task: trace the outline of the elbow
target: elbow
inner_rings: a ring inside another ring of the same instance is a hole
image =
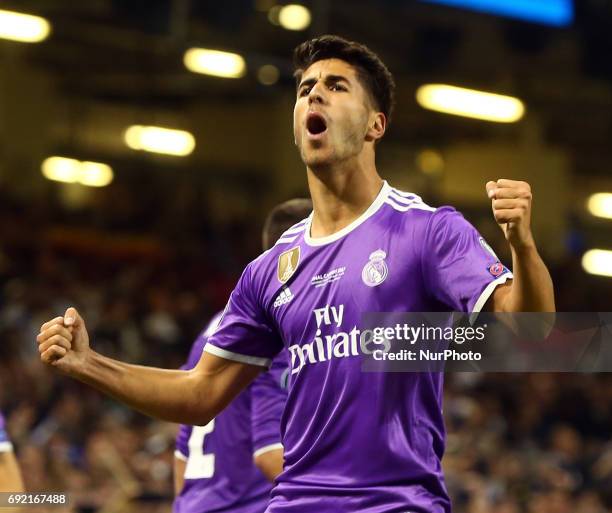
[[[254,455],[253,461],[255,465],[270,482],[274,482],[277,477],[281,474],[283,467],[283,450],[282,445],[278,444],[278,447],[276,447],[263,453]]]

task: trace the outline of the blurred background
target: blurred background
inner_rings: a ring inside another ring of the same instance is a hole
[[[267,0],[196,1],[184,0],[43,0],[0,1],[0,408],[5,414],[29,490],[70,491],[75,512],[169,511],[172,498],[171,471],[175,426],[148,420],[77,384],[53,375],[39,363],[34,340],[40,324],[73,303],[83,311],[99,351],[124,360],[167,367],[180,367],[192,341],[210,316],[223,306],[244,265],[260,252],[260,230],[266,211],[283,200],[307,194],[304,168],[292,141],[292,111],[295,94],[291,63],[292,48],[309,37],[332,32],[367,44],[385,61],[397,80],[397,106],[392,124],[378,150],[378,171],[396,187],[418,193],[431,205],[452,204],[462,211],[509,265],[509,255],[501,232],[492,219],[484,183],[501,177],[529,181],[534,192],[533,225],[540,251],[552,272],[560,311],[611,311],[612,299],[612,0],[314,0],[297,4]],[[445,400],[448,430],[447,479],[457,513],[601,513],[612,510],[612,378],[605,374],[464,375],[448,375]]]

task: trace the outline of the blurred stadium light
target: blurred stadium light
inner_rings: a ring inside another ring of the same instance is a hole
[[[257,75],[259,82],[265,85],[273,85],[278,81],[280,77],[280,73],[279,69],[275,66],[270,64],[262,65],[258,70]]]
[[[42,164],[42,173],[47,179],[67,183],[76,183],[78,179],[80,163],[79,160],[55,156],[44,160]]]
[[[587,208],[593,216],[612,219],[612,193],[597,193],[590,196],[587,201]]]
[[[113,173],[111,167],[103,163],[88,161],[80,161],[75,159],[57,156],[53,156],[44,160],[42,164],[42,173],[47,179],[67,183],[79,183],[82,185],[93,187],[102,187],[110,184],[113,179]]]
[[[417,165],[420,171],[427,175],[431,175],[432,176],[440,174],[444,168],[444,160],[442,156],[438,151],[431,149],[425,149],[418,153],[416,160]]]
[[[445,113],[484,120],[505,123],[514,123],[523,117],[525,110],[523,103],[517,98],[443,84],[427,84],[418,88],[416,96],[418,102],[423,108]]]
[[[612,251],[600,249],[591,249],[584,254],[582,258],[582,264],[583,268],[587,273],[602,276],[612,277]]]
[[[225,78],[241,78],[246,72],[246,64],[244,59],[241,55],[233,53],[200,48],[189,48],[184,55],[184,63],[187,69],[195,73],[200,73]]]
[[[35,43],[43,41],[49,36],[51,29],[50,23],[44,18],[37,16],[10,11],[0,10],[0,38],[22,42]]]
[[[79,182],[83,185],[94,187],[102,187],[111,183],[113,179],[113,173],[111,167],[106,164],[88,161],[85,161],[81,163]]]
[[[281,26],[287,30],[298,31],[304,30],[311,24],[311,14],[308,8],[302,5],[296,4],[290,4],[282,7],[278,12],[278,21]]]
[[[176,156],[186,156],[192,153],[195,146],[195,139],[192,134],[186,131],[153,126],[132,125],[124,131],[124,139],[127,145],[132,149],[140,151],[145,151]]]
[[[572,0],[422,0],[423,2],[439,4],[485,12],[493,14],[517,18],[532,22],[536,22],[558,26],[566,26],[572,23],[574,15]]]

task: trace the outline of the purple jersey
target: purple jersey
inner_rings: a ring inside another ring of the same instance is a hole
[[[254,456],[269,450],[282,448],[280,436],[280,420],[287,394],[280,386],[281,375],[287,367],[286,354],[277,356],[271,371],[261,375],[220,414],[205,426],[180,425],[176,443],[176,457],[186,461],[184,487],[174,504],[174,513],[230,512],[235,513],[263,513],[269,501],[272,485],[253,463]],[[210,332],[216,327],[221,316],[219,313],[193,344],[185,369],[192,369],[198,362]]]
[[[5,425],[5,421],[4,417],[0,411],[0,452],[12,451],[13,448],[8,436]]]
[[[372,205],[349,226],[330,236],[313,239],[310,235],[311,216],[285,232],[274,247],[247,266],[233,293],[220,323],[204,351],[237,361],[265,365],[286,345],[290,355],[289,393],[281,425],[285,454],[285,468],[272,492],[268,513],[353,513],[435,513],[451,511],[441,467],[445,436],[442,412],[442,373],[363,373],[358,341],[361,316],[364,312],[418,312],[449,311],[478,312],[497,285],[512,277],[474,228],[450,206],[435,209],[424,204],[418,196],[396,190],[385,183]]]

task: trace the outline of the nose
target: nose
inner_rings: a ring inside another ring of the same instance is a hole
[[[308,101],[309,105],[314,103],[318,103],[322,104],[325,103],[325,98],[323,95],[323,88],[318,81],[313,86],[310,91],[308,97]]]

